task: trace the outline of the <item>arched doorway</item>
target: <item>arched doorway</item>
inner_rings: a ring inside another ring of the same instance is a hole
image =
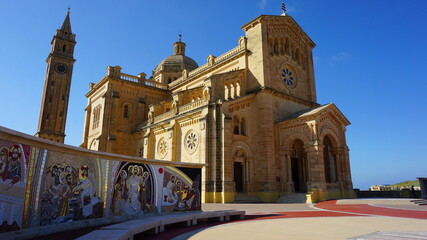
[[[233,161],[234,159],[233,168],[233,178],[235,185],[235,192],[245,192],[246,190],[245,182],[249,181],[248,180],[246,174],[247,176],[247,154],[245,150],[241,147],[238,147],[234,152]]]
[[[304,149],[304,145],[302,141],[300,140],[296,140],[292,146],[291,164],[291,168],[292,180],[294,184],[294,191],[297,192],[307,192],[307,181],[308,177],[307,156]]]
[[[323,150],[324,167],[325,175],[325,181],[328,183],[333,183],[337,182],[338,178],[337,169],[337,164],[336,159],[333,152],[333,145],[331,139],[327,136],[325,136],[323,142],[324,147]]]
[[[235,191],[238,192],[243,192],[243,164],[240,162],[234,162],[234,173]]]

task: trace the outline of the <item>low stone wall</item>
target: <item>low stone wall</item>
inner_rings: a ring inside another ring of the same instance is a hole
[[[384,191],[357,191],[357,198],[419,198],[421,194],[422,193],[418,190],[413,193],[410,189],[404,189],[404,190]]]
[[[4,232],[53,224],[102,217],[133,215],[178,211],[201,210],[201,169],[204,164],[188,164],[176,162],[154,160],[97,152],[61,144],[38,138],[0,127],[0,232]]]

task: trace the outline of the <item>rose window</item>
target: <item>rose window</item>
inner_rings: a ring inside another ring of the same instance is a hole
[[[293,74],[288,68],[284,68],[286,69],[283,69],[281,76],[282,76],[283,81],[288,87],[292,87],[295,83],[294,81],[295,81]]]
[[[189,153],[193,153],[196,149],[198,145],[198,136],[196,132],[192,131],[190,131],[187,135],[185,139],[185,147]]]
[[[158,152],[161,158],[164,158],[166,156],[167,152],[167,143],[163,138],[159,141],[158,146]]]

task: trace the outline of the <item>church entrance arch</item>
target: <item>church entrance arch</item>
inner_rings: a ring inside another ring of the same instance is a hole
[[[243,174],[244,176],[243,169],[243,164],[240,162],[234,162],[234,173],[235,191],[238,192],[243,192]]]
[[[235,192],[246,192],[247,190],[247,184],[249,181],[249,165],[248,154],[245,148],[241,146],[239,146],[233,149],[233,179],[235,187]]]
[[[304,145],[302,141],[301,140],[297,140],[293,143],[292,147],[291,162],[291,170],[292,180],[294,184],[294,192],[307,192],[308,169],[307,162],[307,155],[304,149]]]
[[[334,183],[338,181],[338,168],[336,158],[334,152],[334,145],[329,136],[325,136],[323,140],[324,147],[323,150],[324,167],[325,175],[325,181],[328,183]]]

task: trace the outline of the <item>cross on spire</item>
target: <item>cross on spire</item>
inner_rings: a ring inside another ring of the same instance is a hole
[[[285,12],[286,14],[286,7],[284,2],[282,2],[281,8],[284,14]]]
[[[284,2],[282,2],[281,9],[283,12],[281,15],[282,16],[286,16],[287,15],[286,12],[286,7]]]

